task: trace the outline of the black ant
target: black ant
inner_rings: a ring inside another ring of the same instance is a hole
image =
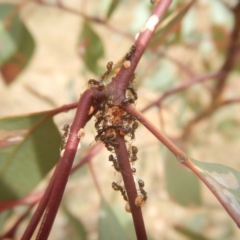
[[[114,182],[112,182],[112,188],[116,191],[120,191],[122,195],[124,200],[127,201],[128,201],[128,196],[127,198],[126,192],[124,188],[125,187],[123,187],[120,185]]]
[[[130,83],[127,87],[127,88],[131,93],[135,101],[136,100],[138,99],[138,96],[136,92],[133,87],[132,83]]]
[[[138,123],[136,122],[134,122],[132,126],[132,127],[135,131],[138,127]]]
[[[88,81],[88,85],[91,86],[97,86],[101,91],[104,87],[104,83],[102,81],[94,80],[96,79],[91,79]]]
[[[147,199],[147,192],[143,189],[145,185],[143,180],[139,179],[138,182],[140,193],[141,193],[143,197],[143,198],[144,203]]]
[[[138,152],[138,148],[136,146],[132,146],[131,148],[132,152],[132,154],[136,155]]]
[[[124,98],[121,103],[124,104],[129,104],[127,103],[131,104],[135,102],[133,98]]]
[[[131,169],[133,174],[137,173],[136,172],[136,168],[133,168]]]
[[[111,61],[109,62],[108,62],[106,66],[107,70],[101,77],[101,81],[102,81],[106,78],[108,77],[112,70],[113,64],[113,62]]]
[[[131,163],[132,162],[138,161],[136,160],[138,159],[136,155],[132,154],[131,158],[130,159]]]
[[[133,46],[131,47],[129,52],[126,54],[125,58],[126,60],[130,60],[132,56],[135,52],[136,50],[136,46],[135,45],[131,45]]]
[[[118,165],[117,159],[113,157],[115,156],[111,155],[109,157],[109,161],[112,161],[113,162],[113,166],[116,171],[119,172],[120,170],[119,166]]]
[[[64,132],[64,134],[62,136],[62,140],[60,148],[60,151],[64,149],[68,138],[70,129],[70,125],[69,124],[65,124],[61,130],[65,131]]]

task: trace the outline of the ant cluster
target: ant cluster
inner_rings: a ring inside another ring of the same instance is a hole
[[[105,95],[105,99],[101,104],[100,102],[98,110],[95,116],[96,118],[95,127],[97,131],[97,135],[95,137],[95,141],[102,141],[107,149],[107,150],[111,152],[109,156],[109,161],[112,162],[112,165],[116,172],[122,172],[120,167],[115,153],[119,147],[119,143],[116,139],[117,136],[121,136],[125,138],[125,141],[129,143],[128,151],[128,155],[131,166],[133,166],[137,158],[138,149],[136,146],[132,146],[131,142],[135,139],[135,132],[138,127],[137,118],[129,114],[123,110],[121,106],[127,104],[133,104],[138,98],[137,94],[133,87],[133,82],[135,78],[135,73],[133,75],[126,90],[125,96],[121,102],[121,104],[114,104],[114,97],[106,93]],[[137,195],[135,201],[135,206],[140,207],[145,203],[147,199],[147,194],[144,188],[144,182],[134,176],[137,190]],[[100,90],[105,90],[104,80],[108,77],[113,69],[113,62],[109,62],[106,66],[107,69],[105,73],[101,75],[100,80],[91,79],[88,81],[89,87],[96,87]],[[121,179],[120,181],[112,183],[112,188],[116,191],[120,191],[123,198],[127,203],[126,206],[126,210],[130,211],[129,203],[128,202],[128,198],[125,187],[121,185]],[[126,61],[130,61],[134,53],[135,53],[136,47],[132,46],[129,52],[126,54],[124,64]],[[136,171],[136,168],[132,167],[132,174],[135,175]]]

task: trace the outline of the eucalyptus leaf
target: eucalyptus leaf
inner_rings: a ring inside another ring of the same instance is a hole
[[[8,84],[12,82],[17,76],[25,67],[29,61],[32,56],[35,46],[34,40],[30,33],[23,22],[21,21],[20,17],[15,5],[9,4],[0,4],[0,43],[1,41],[0,50],[0,71],[3,77],[4,81]]]
[[[100,214],[99,219],[99,240],[107,240],[105,239],[118,240],[127,239],[127,238],[123,229],[121,225],[116,217],[113,212],[111,208],[108,204],[104,199],[102,199],[101,204]]]
[[[196,176],[188,169],[181,165],[175,158],[171,153],[167,152],[165,158],[164,164],[165,170],[165,176],[166,188],[171,198],[180,204],[187,206],[190,205],[198,205],[202,204],[200,183]]]
[[[99,36],[94,30],[91,25],[88,21],[84,21],[79,39],[79,43],[81,46],[83,59],[86,66],[90,71],[97,74],[97,72],[98,74],[100,69],[98,65],[98,61],[104,56],[104,47],[101,39]]]
[[[24,197],[32,191],[36,186],[52,168],[56,163],[59,158],[60,135],[52,119],[47,113],[40,113],[28,115],[12,117],[8,117],[0,119],[0,188],[1,190],[0,201],[6,201],[18,199]]]
[[[217,198],[229,214],[239,227],[240,225],[240,172],[234,169],[224,165],[216,163],[209,163],[197,161],[192,159],[193,164],[192,169],[201,179]]]

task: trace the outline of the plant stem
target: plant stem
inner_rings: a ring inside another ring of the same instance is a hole
[[[179,160],[185,157],[185,153],[183,152],[174,144],[165,136],[147,119],[144,115],[131,105],[129,104],[127,105],[126,105],[124,109],[129,113],[137,118],[152,134],[168,148]]]
[[[119,143],[119,147],[116,147],[115,149],[118,162],[121,172],[125,188],[127,193],[134,225],[137,237],[138,240],[147,240],[147,237],[143,219],[141,208],[136,206],[135,204],[135,200],[138,195],[131,168],[129,160],[128,153],[126,146],[126,144],[123,137],[117,136],[115,140]]]
[[[97,101],[97,91],[94,91],[94,89],[89,89],[84,92],[80,98],[76,114],[70,130],[70,133],[66,145],[64,154],[59,163],[59,167],[57,168],[57,172],[56,181],[53,188],[48,204],[46,208],[40,228],[36,239],[40,240],[41,239],[47,239],[51,230],[54,221],[64,192],[71,169],[72,165],[76,152],[79,143],[79,139],[77,135],[79,129],[83,128],[89,119],[89,115],[88,115],[90,108],[94,101]],[[104,97],[104,94],[100,95]]]

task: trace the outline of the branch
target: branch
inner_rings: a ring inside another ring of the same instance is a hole
[[[66,144],[65,151],[62,158],[60,159],[59,166],[57,169],[57,174],[55,183],[47,206],[43,218],[38,234],[36,239],[47,239],[51,230],[54,221],[65,189],[67,182],[72,166],[79,142],[78,131],[83,128],[89,119],[88,113],[90,109],[94,102],[100,101],[101,98],[104,98],[104,94],[96,89],[89,89],[84,92],[80,98],[76,114],[71,127],[68,139]]]
[[[116,104],[120,104],[124,97],[126,89],[140,60],[150,41],[153,35],[156,28],[166,12],[170,5],[173,0],[163,0],[158,2],[149,18],[144,26],[140,32],[136,34],[135,41],[134,45],[136,49],[132,57],[131,58],[130,65],[127,69],[125,66],[122,66],[119,72],[116,77],[114,77],[112,82],[107,86],[108,93],[118,97],[115,100]]]
[[[42,0],[33,0],[37,3],[51,7],[57,8],[64,11],[81,17],[86,20],[90,21],[94,23],[102,25],[114,32],[126,37],[127,38],[131,40],[133,39],[133,36],[130,34],[119,29],[114,26],[110,25],[105,19],[102,19],[98,17],[90,16],[86,14],[85,13],[72,8],[70,8],[64,5],[62,2],[59,4],[54,5],[46,1]]]
[[[9,239],[14,239],[15,235],[16,232],[19,226],[22,222],[30,213],[34,205],[35,204],[33,204],[28,207],[28,209],[23,213],[25,214],[22,214],[12,227],[4,234],[0,236],[0,240]]]
[[[130,206],[132,216],[136,233],[137,237],[138,240],[147,240],[147,237],[145,228],[142,214],[141,207],[137,207],[135,204],[135,200],[138,195],[131,168],[125,141],[123,137],[117,136],[115,140],[119,143],[119,147],[116,147],[115,150],[120,170],[124,184],[127,194]]]
[[[233,10],[234,18],[234,24],[233,29],[231,35],[229,46],[227,50],[226,58],[220,70],[223,74],[219,77],[218,83],[217,81],[216,86],[214,93],[213,94],[213,100],[211,101],[215,102],[219,99],[222,93],[229,74],[235,66],[237,62],[235,58],[236,54],[238,54],[239,50],[239,43],[240,35],[239,37],[240,25],[240,1],[235,7]]]
[[[174,144],[165,136],[147,119],[144,115],[135,108],[129,104],[127,105],[126,105],[124,109],[130,114],[136,117],[152,134],[168,148],[176,157],[180,162],[184,161],[188,158],[187,157],[184,152],[183,152]]]
[[[160,106],[158,105],[162,103],[163,99],[164,100],[168,97],[176,93],[183,91],[196,84],[199,83],[209,80],[215,79],[219,77],[222,74],[220,73],[209,73],[202,76],[198,76],[187,81],[177,87],[174,88],[167,91],[158,99],[148,105],[144,108],[143,107],[142,112],[144,112],[151,108],[151,107],[156,106]]]

